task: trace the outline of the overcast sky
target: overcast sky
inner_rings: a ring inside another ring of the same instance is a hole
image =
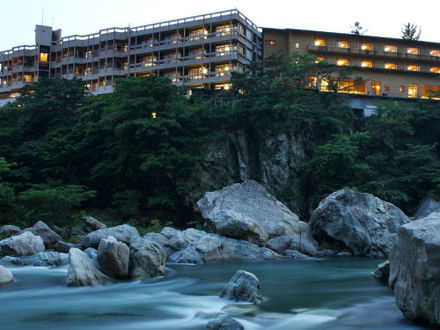
[[[439,24],[440,0],[421,0],[417,1],[401,0],[332,0],[268,0],[264,1],[254,0],[233,1],[229,0],[161,0],[19,0],[0,0],[0,51],[24,44],[34,44],[34,26],[42,23],[42,11],[44,11],[44,24],[63,29],[63,36],[75,34],[87,34],[96,32],[100,29],[111,27],[139,26],[157,22],[235,8],[238,9],[258,26],[278,28],[292,28],[349,33],[351,25],[356,21],[360,21],[361,25],[368,29],[367,35],[383,36],[399,38],[402,25],[407,22],[413,22],[422,27],[422,40],[440,42]]]

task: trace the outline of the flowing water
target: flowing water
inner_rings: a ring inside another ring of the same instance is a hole
[[[0,329],[79,329],[83,330],[90,329],[204,329],[208,321],[221,311],[232,315],[248,329],[422,329],[405,319],[395,305],[391,290],[373,278],[370,273],[380,261],[368,259],[328,259],[330,260],[267,262],[263,263],[228,263],[205,265],[167,265],[167,276],[146,281],[127,281],[100,287],[69,288],[65,286],[67,267],[55,268],[32,267],[12,268],[15,280],[13,284],[0,287]],[[239,268],[251,272],[260,279],[263,301],[261,305],[236,304],[218,297],[224,285]]]

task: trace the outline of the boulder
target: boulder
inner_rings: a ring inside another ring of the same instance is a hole
[[[114,278],[124,278],[128,276],[129,268],[129,264],[130,250],[126,244],[118,241],[112,236],[107,237],[109,238],[102,239],[99,245],[97,254],[97,258],[101,271],[108,276]]]
[[[413,217],[416,219],[428,216],[432,213],[440,211],[440,202],[430,198],[425,198],[419,205]]]
[[[61,253],[69,253],[70,249],[73,248],[79,248],[82,246],[79,244],[68,243],[63,241],[58,241],[55,245],[54,250]]]
[[[166,254],[163,248],[159,244],[137,237],[133,237],[130,243],[130,276],[133,278],[139,278],[143,279],[163,275],[165,274],[165,268]]]
[[[32,226],[32,227],[24,229],[23,232],[24,232],[28,231],[37,236],[40,236],[43,240],[44,244],[46,248],[53,248],[57,242],[61,240],[61,236],[56,233],[52,230],[43,221],[39,221]]]
[[[254,274],[241,270],[240,270],[235,273],[231,279],[226,285],[221,293],[220,298],[224,298],[235,301],[246,301],[255,304],[261,302],[260,284],[258,278]]]
[[[377,279],[384,282],[388,283],[388,281],[390,273],[390,265],[389,260],[386,261],[378,265],[373,273],[373,276]]]
[[[22,231],[19,227],[12,225],[5,225],[0,227],[0,236],[6,236],[8,237],[17,235]]]
[[[316,239],[321,242],[325,242],[337,249],[349,248],[355,256],[378,257],[387,257],[391,248],[397,239],[397,229],[402,225],[411,221],[401,210],[392,204],[384,201],[370,194],[351,191],[340,190],[333,193],[319,203],[318,208],[313,211],[310,223],[313,233]]]
[[[36,266],[51,267],[63,265],[68,263],[69,256],[67,253],[49,252],[41,252],[30,256],[20,257],[13,257],[7,256],[1,259],[0,260],[0,264],[8,266]]]
[[[85,233],[89,233],[98,230],[102,229],[106,229],[107,227],[106,225],[99,221],[95,218],[91,217],[83,217],[83,223],[84,221],[83,230]]]
[[[111,236],[115,237],[118,240],[127,244],[130,244],[130,240],[133,238],[141,238],[136,228],[133,227],[126,224],[123,225],[121,225],[109,228],[101,229],[90,233],[86,236],[81,237],[80,244],[85,248],[90,247],[97,248],[101,240],[102,239]]]
[[[247,180],[240,184],[235,184],[214,192],[207,192],[202,199],[197,202],[198,207],[202,215],[215,232],[224,236],[237,239],[242,239],[261,246],[265,246],[269,239],[280,236],[287,236],[291,238],[291,245],[296,246],[312,253],[316,252],[317,246],[310,232],[308,224],[300,221],[297,215],[290,211],[285,205],[280,202],[261,185],[255,181],[251,180]],[[303,245],[308,247],[303,249]]]
[[[7,269],[0,265],[0,285],[8,284],[9,283],[13,282],[13,276],[10,270]]]
[[[244,328],[240,323],[231,317],[227,314],[221,314],[214,319],[209,321],[207,325],[208,330],[209,329],[216,330],[243,330]]]
[[[397,305],[406,317],[411,320],[440,325],[440,214],[437,213],[437,217],[431,216],[423,218],[401,226],[398,231],[398,241],[394,246],[390,254],[390,269],[389,284],[394,290]]]
[[[84,252],[76,248],[71,248],[69,255],[69,264],[66,285],[69,286],[94,286],[104,284],[107,282],[107,277],[96,267],[96,263]]]
[[[19,235],[8,238],[0,241],[0,256],[25,256],[34,254],[45,250],[45,248],[43,240],[40,236],[36,236],[30,232],[26,231]]]
[[[97,250],[93,248],[88,248],[83,251],[88,255],[89,258],[93,260],[97,263],[98,262],[97,259]]]

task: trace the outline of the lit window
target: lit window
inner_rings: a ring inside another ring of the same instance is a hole
[[[265,40],[265,44],[268,45],[276,45],[276,41],[274,40]]]
[[[380,81],[372,81],[371,84],[371,89],[374,95],[381,95],[381,85]]]
[[[405,92],[405,87],[402,85],[400,85],[399,90],[401,92]]]
[[[422,98],[427,98],[440,100],[440,86],[422,85]]]
[[[419,71],[420,67],[416,65],[408,65],[407,68],[408,71]]]
[[[32,75],[28,74],[25,74],[24,77],[24,81],[25,83],[29,83],[32,82]]]
[[[397,46],[391,45],[385,45],[384,50],[386,52],[397,52]]]
[[[39,58],[40,62],[48,62],[48,53],[40,53],[40,54]]]
[[[430,67],[430,72],[436,73],[440,73],[440,67]]]
[[[325,40],[323,39],[315,39],[314,41],[314,45],[317,46],[325,46],[326,44]]]
[[[214,87],[215,90],[227,90],[231,89],[231,84],[225,83],[221,84],[216,84]]]
[[[373,62],[369,60],[362,60],[361,63],[361,67],[367,68],[368,67],[373,67]]]
[[[295,48],[299,48],[300,45],[297,41],[295,44]]]
[[[419,54],[419,50],[418,48],[410,47],[408,48],[407,49],[407,53],[410,54],[418,55]]]
[[[372,44],[366,43],[362,43],[361,45],[361,49],[364,50],[372,50]]]
[[[418,87],[417,84],[408,84],[408,97],[411,98],[416,98],[417,96],[417,91]]]
[[[366,94],[366,81],[361,80],[345,79],[340,80],[336,81],[330,81],[327,79],[322,79],[320,82],[320,91],[327,92],[334,91],[334,87],[338,93],[361,94]]]
[[[230,34],[232,30],[232,26],[230,25],[221,25],[223,26],[219,26],[216,28],[216,32],[220,33],[221,36]]]
[[[325,57],[317,57],[317,60],[316,58],[315,63],[318,63],[322,61],[325,61]]]
[[[440,56],[440,50],[431,50],[430,53],[431,56],[438,56],[436,57]]]
[[[396,64],[394,63],[385,63],[384,66],[385,69],[391,69],[393,70],[397,68]]]
[[[389,84],[385,84],[384,86],[384,90],[388,92],[390,91],[390,85]]]
[[[336,63],[337,63],[338,66],[345,66],[349,65],[349,60],[347,59],[338,59]]]
[[[317,86],[317,77],[315,76],[309,76],[308,78],[308,82],[306,86],[306,88],[316,88]]]
[[[339,41],[338,43],[338,47],[341,48],[349,48],[349,43],[346,41]]]

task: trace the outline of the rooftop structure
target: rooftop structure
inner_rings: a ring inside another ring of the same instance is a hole
[[[187,86],[192,89],[206,87],[219,90],[226,90],[230,88],[231,72],[243,70],[243,66],[249,62],[262,60],[262,44],[261,33],[257,26],[236,9],[218,12],[136,27],[108,28],[92,34],[61,37],[61,30],[53,31],[51,26],[36,25],[36,44],[31,46],[19,46],[0,53],[0,100],[18,96],[25,84],[37,81],[42,78],[79,78],[84,80],[87,87],[95,94],[108,93],[112,92],[116,79],[120,77],[156,74],[170,78],[174,84]]]

